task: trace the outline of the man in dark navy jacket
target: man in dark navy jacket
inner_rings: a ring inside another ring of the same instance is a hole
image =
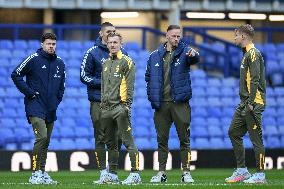
[[[80,78],[81,82],[87,86],[88,99],[90,102],[90,112],[94,130],[95,144],[96,149],[95,150],[96,161],[99,169],[101,173],[99,180],[93,183],[101,183],[107,175],[106,164],[106,155],[105,142],[104,138],[105,132],[101,125],[101,111],[100,107],[101,97],[101,79],[102,65],[105,60],[109,58],[109,50],[107,47],[107,35],[111,33],[115,33],[116,29],[112,24],[108,22],[104,22],[101,26],[101,31],[100,29],[99,36],[95,42],[94,46],[87,50],[84,56],[83,60],[81,64],[80,74]],[[119,139],[119,146],[121,146],[121,139]],[[122,53],[127,55],[123,48]]]
[[[147,85],[147,92],[148,98],[151,103],[153,109],[155,109],[154,117],[154,121],[157,133],[158,151],[159,170],[158,174],[152,177],[151,182],[167,182],[167,177],[165,172],[168,153],[168,142],[170,127],[174,121],[180,142],[180,152],[183,171],[181,182],[191,183],[194,182],[190,174],[190,118],[191,110],[189,105],[189,101],[192,95],[190,75],[190,65],[199,62],[199,54],[187,45],[180,41],[181,35],[181,28],[177,25],[170,25],[167,30],[166,36],[167,42],[151,53],[148,62],[145,77]]]
[[[35,139],[32,158],[32,167],[33,173],[29,180],[30,184],[56,184],[57,182],[51,179],[51,177],[45,172],[45,168],[47,153],[54,122],[57,119],[56,114],[57,107],[62,100],[65,88],[65,66],[63,60],[55,54],[56,44],[56,36],[52,33],[47,33],[42,36],[41,43],[41,48],[27,58],[19,65],[14,70],[11,75],[12,79],[19,91],[25,95],[24,99],[26,115],[29,123],[31,123],[34,131]],[[26,76],[26,82],[24,79]]]

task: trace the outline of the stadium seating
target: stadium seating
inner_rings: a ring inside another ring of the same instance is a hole
[[[235,108],[239,102],[238,91],[238,79],[232,77],[226,78],[218,76],[213,76],[201,69],[192,69],[191,74],[193,93],[193,97],[190,102],[191,108],[191,145],[192,149],[231,149],[232,146],[227,133]],[[59,41],[57,54],[65,61],[67,70],[66,89],[64,98],[57,111],[58,119],[55,124],[50,145],[50,150],[78,150],[93,149],[95,144],[93,138],[94,132],[89,113],[90,104],[87,98],[86,87],[79,80],[80,70],[80,66],[84,52],[93,45],[94,41]],[[26,119],[23,102],[23,96],[14,86],[10,78],[11,71],[28,55],[28,52],[34,52],[39,46],[39,42],[35,40],[30,40],[26,41],[22,40],[13,41],[7,40],[0,40],[0,135],[2,136],[0,140],[0,149],[11,150],[19,149],[24,150],[31,150],[33,143],[33,132]],[[275,87],[267,85],[267,106],[263,118],[263,134],[267,148],[284,148],[284,85],[283,81],[284,65],[284,44],[266,44],[257,46],[264,54],[268,54],[268,50],[275,52],[276,56],[269,56],[267,76]],[[157,149],[156,133],[153,118],[153,112],[147,98],[144,77],[147,59],[149,55],[148,51],[142,50],[140,45],[134,42],[126,43],[125,48],[136,64],[136,77],[134,99],[132,109],[132,115],[131,119],[134,136],[138,149]],[[170,130],[169,149],[179,149],[180,144],[178,138],[174,125]],[[241,55],[238,48],[230,48],[229,52],[236,55],[240,60]],[[244,143],[247,148],[252,148],[252,145],[247,135],[244,137]],[[205,62],[215,61],[215,58],[204,54]],[[222,48],[219,44],[207,44],[208,46]],[[234,65],[238,70],[239,64],[239,59]],[[276,53],[275,49],[281,52]],[[21,49],[27,49],[25,52]]]

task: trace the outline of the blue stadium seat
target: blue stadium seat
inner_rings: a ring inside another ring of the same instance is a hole
[[[88,150],[94,149],[95,145],[94,147],[94,143],[89,140],[85,138],[79,138],[75,139],[75,148],[73,149],[82,150],[86,150],[90,149]]]
[[[28,44],[27,44],[26,40],[15,40],[14,43],[14,49],[19,49],[20,50],[27,49],[28,48]]]
[[[210,144],[207,138],[196,138],[194,141],[195,144],[193,145],[196,146],[197,149],[209,149],[210,148]]]
[[[206,95],[208,96],[212,96],[210,97],[214,96],[218,96],[217,97],[221,95],[221,90],[220,92],[219,88],[215,87],[208,87],[206,90]]]
[[[171,139],[172,138],[178,138],[178,136],[175,124],[173,123],[171,126],[169,135]]]
[[[263,135],[266,136],[270,136],[268,137],[273,136],[278,136],[279,133],[278,132],[277,126],[273,125],[268,126],[270,127],[264,127],[263,130]]]
[[[192,89],[192,93],[193,97],[205,97],[206,96],[206,92],[204,88],[202,87],[196,87]]]
[[[253,146],[249,138],[246,136],[245,138],[244,136],[243,143],[246,149],[247,148],[253,148]]]
[[[65,60],[70,57],[69,54],[69,52],[68,51],[61,48],[56,47],[60,50],[57,50],[56,52],[57,56],[58,56],[64,60]]]
[[[18,112],[13,108],[6,108],[2,113],[2,117],[5,118],[5,117],[16,118],[18,117]]]
[[[198,107],[200,108],[192,108],[192,117],[201,116],[202,117],[206,117],[208,115],[207,112],[206,108]]]
[[[84,118],[80,118],[80,117],[76,119],[76,125],[79,127],[89,127],[93,128],[92,122],[91,121],[89,116],[89,119]],[[90,114],[87,115],[90,116]]]
[[[208,137],[209,135],[207,128],[208,127],[200,127],[196,126],[198,127],[191,127],[191,133],[192,137]]]
[[[13,43],[11,42],[13,41],[7,40],[0,40],[0,49],[7,49],[12,50],[14,47]]]
[[[15,141],[14,138],[15,137],[14,134],[13,130],[10,128],[2,128],[1,126],[0,131],[1,139],[3,139],[4,143],[14,142]]]
[[[16,151],[18,148],[17,143],[6,143],[4,148],[9,151]]]
[[[207,117],[207,125],[210,126],[220,126],[220,121],[218,117],[211,115],[210,116],[212,117]]]
[[[275,87],[274,91],[275,95],[275,96],[280,97],[284,97],[284,87]]]
[[[33,142],[31,141],[29,142],[25,142],[21,143],[20,149],[23,150],[28,151],[32,151],[33,149]]]
[[[141,49],[140,45],[136,42],[129,42],[125,43],[124,47],[126,51],[132,50],[136,51],[140,51]]]
[[[206,73],[201,69],[194,69],[196,70],[192,70],[191,73],[191,77],[195,79],[195,78],[198,79],[202,78],[206,78]]]
[[[192,119],[191,123],[192,127],[197,127],[195,128],[200,127],[206,127],[207,125],[206,119],[204,117],[200,117],[196,116],[198,117],[192,117]]]
[[[279,117],[278,119],[277,117],[277,125],[283,125],[284,127],[284,117]],[[280,116],[282,116],[284,114],[280,114]]]
[[[193,79],[192,81],[192,85],[193,89],[195,87],[208,87],[207,82],[208,81],[204,78],[205,79],[199,78],[201,79]]]
[[[74,140],[70,139],[62,138],[60,142],[61,149],[64,150],[72,150],[76,149],[76,142],[75,144]]]
[[[69,50],[69,46],[68,41],[58,40],[57,41],[57,49],[64,49]]]
[[[272,107],[268,107],[268,109],[267,107],[263,113],[263,117],[277,117],[277,113],[276,109]]]
[[[9,73],[7,69],[4,67],[0,67],[0,73],[2,77],[5,77],[3,76],[8,77],[9,74],[9,77],[11,73]]]
[[[73,40],[69,41],[69,49],[82,49],[83,47],[83,45],[81,41],[78,41]]]
[[[221,94],[226,97],[233,97],[235,95],[234,90],[230,87],[222,87],[221,90]]]
[[[235,107],[236,105],[234,99],[235,98],[229,97],[223,97],[225,98],[221,98],[221,105],[224,107]]]
[[[80,49],[76,50],[70,50],[69,55],[70,58],[83,59],[84,54],[82,53]]]
[[[135,143],[138,149],[140,150],[152,148],[150,147],[152,146],[150,142],[147,138],[135,138]]]
[[[283,135],[280,139],[280,143],[282,148],[284,148],[284,137]]]
[[[217,97],[210,97],[207,99],[208,103],[207,106],[220,107],[222,104],[219,98]]]
[[[151,137],[153,138],[150,138],[150,143],[151,145],[149,149],[153,149],[151,150],[156,149],[158,148],[157,139],[155,137]]]
[[[281,143],[279,138],[277,137],[268,137],[266,141],[267,141],[267,147],[271,149],[276,148],[280,148],[281,147]]]
[[[213,137],[215,138],[210,138],[209,142],[211,150],[212,149],[223,149],[225,145],[224,146],[224,142],[222,138],[218,137]]]
[[[222,117],[222,113],[221,108],[212,106],[210,106],[206,108],[207,110],[208,116],[215,117],[217,118]]]
[[[277,104],[275,98],[266,98],[266,103],[269,107],[273,107],[277,106]]]
[[[179,150],[180,148],[180,143],[178,138],[170,138],[168,142],[168,145],[169,149],[174,150]]]
[[[94,46],[94,41],[84,41],[83,44],[83,48],[85,51],[85,52],[89,49]]]
[[[63,148],[62,147],[59,139],[52,138],[50,141],[49,150],[62,150]]]
[[[208,133],[210,137],[223,137],[223,132],[221,128],[219,126],[215,125],[209,125],[208,129]]]
[[[135,137],[145,137],[149,136],[150,131],[149,130],[146,126],[141,123],[140,124],[138,127],[136,124],[134,128],[133,126],[133,133]]]
[[[76,127],[75,130],[75,136],[78,138],[85,138],[83,137],[89,138],[94,136],[93,129],[91,129],[84,127]]]
[[[273,125],[273,126],[278,125],[276,123],[276,119],[275,121],[274,117],[263,117],[263,124],[264,126]]]
[[[12,58],[12,54],[11,51],[10,51],[6,49],[0,49],[0,57],[3,58]]]
[[[271,76],[271,81],[273,86],[283,86],[284,82],[284,80],[283,71],[282,73],[280,72],[278,73],[272,73]]]
[[[61,127],[65,127],[63,128],[67,127],[71,128],[72,127],[76,127],[76,123],[73,118],[68,117],[70,118],[62,118],[61,121]]]
[[[224,149],[232,149],[232,145],[230,140],[231,139],[227,137],[227,134],[226,137],[224,139]]]
[[[279,107],[277,110],[277,114],[275,115],[284,115],[284,107]]]
[[[28,40],[27,44],[28,42],[28,48],[34,51],[40,48],[40,41],[36,40]]]
[[[270,87],[267,87],[266,90],[266,96],[270,98],[273,98],[274,96],[274,89]]]
[[[26,128],[15,128],[14,131],[15,139],[19,142],[24,142],[29,141],[33,137],[30,133]]]
[[[221,85],[221,80],[216,78],[209,78],[208,81],[208,85],[211,87],[221,87],[222,83]]]
[[[269,75],[270,75],[278,71],[279,67],[278,63],[276,62],[278,61],[268,60],[267,59],[266,66],[266,74]]]
[[[15,87],[9,87],[7,88],[6,89],[6,95],[10,98],[23,97],[23,94],[19,92],[19,90]]]

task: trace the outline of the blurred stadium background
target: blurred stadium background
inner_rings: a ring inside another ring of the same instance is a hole
[[[89,103],[87,99],[86,87],[80,82],[79,75],[80,66],[84,52],[92,46],[97,36],[102,22],[109,21],[115,25],[124,38],[124,47],[136,64],[136,73],[135,94],[132,112],[132,120],[134,138],[139,151],[155,151],[157,147],[156,136],[153,120],[153,112],[147,99],[144,78],[146,63],[150,52],[156,48],[164,39],[163,34],[168,24],[180,24],[183,28],[183,40],[198,50],[201,56],[201,63],[192,68],[191,76],[193,91],[193,97],[190,102],[192,109],[191,132],[191,148],[200,152],[215,150],[227,154],[232,154],[230,141],[227,132],[234,110],[239,101],[238,90],[238,80],[239,66],[242,55],[241,51],[233,45],[233,30],[241,24],[250,23],[256,28],[256,37],[254,42],[265,58],[267,82],[267,106],[263,116],[263,129],[265,146],[273,157],[274,167],[284,168],[284,158],[278,163],[279,156],[284,156],[284,22],[284,0],[140,0],[0,0],[0,151],[2,160],[2,167],[9,169],[3,162],[7,162],[11,156],[11,152],[24,151],[31,152],[34,138],[31,128],[26,121],[24,109],[23,96],[14,86],[10,77],[11,71],[26,57],[40,47],[39,38],[44,31],[54,31],[58,37],[57,53],[66,63],[67,75],[65,97],[58,110],[58,119],[55,124],[50,147],[50,151],[90,151],[94,149],[93,129],[89,113]],[[179,141],[174,127],[171,128],[169,146],[172,151],[179,150]],[[244,141],[246,148],[251,149],[252,145],[249,139],[246,135]],[[217,160],[221,166],[224,156],[218,156]],[[205,167],[211,162],[203,161]],[[234,161],[230,155],[232,161],[230,165],[235,166]]]

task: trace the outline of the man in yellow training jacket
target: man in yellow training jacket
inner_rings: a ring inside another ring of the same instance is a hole
[[[237,168],[233,174],[233,175],[225,179],[225,182],[235,182],[256,183],[266,183],[264,171],[265,152],[263,143],[262,132],[262,112],[264,111],[266,102],[265,101],[266,87],[265,74],[265,70],[263,58],[259,50],[255,48],[252,42],[254,34],[254,29],[251,25],[247,24],[241,26],[235,30],[235,41],[236,45],[242,48],[243,54],[243,58],[240,67],[240,80],[239,93],[241,102],[239,106],[237,107],[230,126],[228,133],[232,143],[237,163]],[[255,156],[257,173],[251,175],[248,171],[245,165],[245,150],[243,144],[243,136],[248,132],[253,145]]]
[[[131,172],[127,179],[121,182],[124,184],[139,184],[141,180],[138,170],[139,168],[139,162],[138,151],[134,142],[132,134],[132,130],[130,122],[130,113],[134,90],[135,70],[135,66],[130,58],[121,52],[122,38],[120,34],[112,33],[107,36],[107,46],[110,52],[110,56],[103,64],[102,73],[101,96],[101,104],[102,112],[101,123],[105,131],[105,140],[108,150],[109,172],[103,183],[114,183],[119,182],[117,174],[118,160],[119,153],[118,150],[118,136],[122,136],[122,141],[129,153],[132,169],[131,167]]]

